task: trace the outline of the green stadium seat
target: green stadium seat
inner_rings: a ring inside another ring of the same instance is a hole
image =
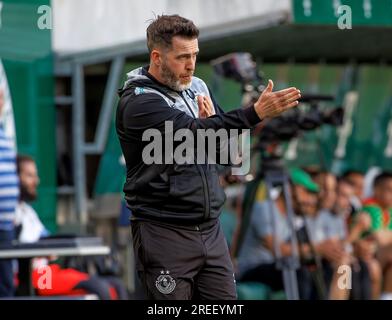
[[[281,291],[271,291],[271,293],[269,297],[270,300],[285,300],[287,299],[284,290],[279,290]]]

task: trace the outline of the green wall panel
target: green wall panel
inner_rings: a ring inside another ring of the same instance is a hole
[[[39,188],[39,198],[33,205],[46,227],[52,231],[56,231],[56,171],[55,120],[53,57],[51,46],[51,29],[38,29],[37,22],[39,17],[38,10],[39,5],[50,5],[49,0],[15,0],[13,1],[3,1],[2,20],[2,26],[0,30],[0,56],[4,65],[10,89],[14,111],[18,152],[33,156],[37,163],[41,181]]]

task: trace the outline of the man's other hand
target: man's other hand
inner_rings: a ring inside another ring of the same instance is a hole
[[[199,95],[197,98],[199,110],[199,118],[206,118],[215,114],[213,104],[211,98],[208,96],[203,96]]]
[[[272,118],[278,116],[285,111],[298,105],[298,100],[301,96],[300,91],[294,87],[289,88],[274,92],[273,91],[273,81],[270,79],[266,88],[260,96],[257,102],[254,104],[256,112],[260,119]]]

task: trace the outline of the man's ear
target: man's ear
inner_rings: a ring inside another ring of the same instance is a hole
[[[160,51],[155,49],[155,50],[152,51],[150,56],[151,60],[151,61],[154,65],[159,67],[161,64],[161,60],[162,60],[161,58],[162,56]]]

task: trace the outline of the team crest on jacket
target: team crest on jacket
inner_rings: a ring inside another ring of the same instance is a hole
[[[164,294],[170,294],[175,289],[176,285],[176,283],[174,279],[170,276],[170,272],[166,270],[166,274],[162,269],[160,276],[159,275],[155,283],[155,284],[159,292],[163,293]]]

